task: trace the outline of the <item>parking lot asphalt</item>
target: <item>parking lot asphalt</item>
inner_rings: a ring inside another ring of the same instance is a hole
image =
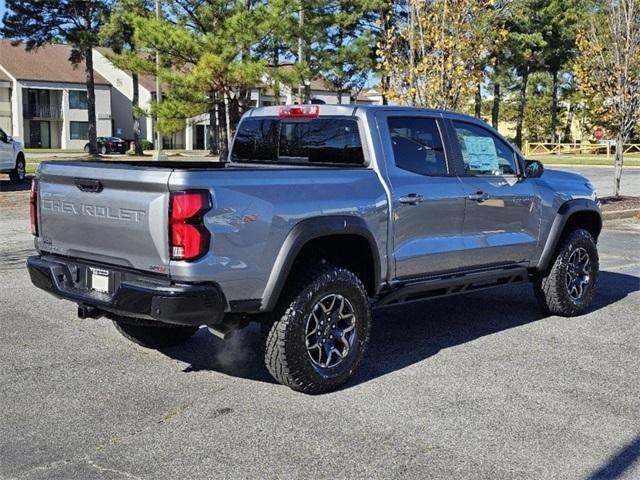
[[[563,170],[578,173],[588,178],[594,185],[600,197],[609,196],[613,194],[613,167],[595,167],[573,166],[558,166],[550,165],[545,168]],[[640,168],[624,168],[621,178],[621,194],[632,196],[640,196]]]
[[[120,336],[108,320],[77,320],[73,304],[55,299],[31,286],[23,262],[33,249],[24,203],[7,193],[0,212],[0,478],[34,479],[249,478],[580,478],[640,478],[640,233],[636,224],[622,222],[603,232],[599,246],[602,272],[595,302],[589,313],[571,319],[541,315],[527,284],[422,303],[377,312],[368,356],[359,371],[343,390],[311,398],[274,383],[261,362],[259,330],[252,326],[225,343],[202,329],[183,346],[159,351],[143,349]]]

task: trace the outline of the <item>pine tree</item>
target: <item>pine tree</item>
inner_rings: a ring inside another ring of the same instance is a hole
[[[97,154],[94,72],[92,49],[99,44],[98,33],[105,14],[108,10],[109,4],[108,0],[6,0],[6,11],[3,18],[3,25],[0,29],[1,36],[20,42],[25,42],[27,50],[38,48],[50,43],[67,43],[71,48],[70,62],[76,65],[84,62],[86,78],[88,117],[88,130],[90,153]]]
[[[99,37],[101,44],[111,48],[114,53],[106,56],[117,67],[131,72],[132,80],[132,108],[134,143],[134,150],[136,155],[142,155],[143,151],[141,135],[140,119],[143,114],[142,110],[139,106],[139,72],[150,69],[150,61],[142,56],[144,52],[139,49],[134,38],[136,18],[150,18],[153,7],[152,0],[116,0],[111,10],[107,22],[102,26]]]
[[[342,103],[343,92],[359,91],[363,88],[368,76],[375,64],[375,38],[373,25],[380,20],[380,11],[384,6],[385,1],[379,0],[334,0],[329,3],[328,16],[325,28],[326,39],[323,46],[321,68],[325,77],[338,94],[338,102]]]
[[[267,3],[240,2],[229,0],[172,0],[164,3],[167,13],[166,19],[137,17],[134,22],[135,28],[134,40],[140,48],[159,52],[162,64],[159,75],[163,83],[165,97],[162,102],[154,104],[153,109],[158,119],[157,128],[164,133],[171,133],[184,129],[190,118],[209,112],[211,127],[217,125],[217,144],[221,159],[226,159],[228,152],[228,142],[243,111],[249,107],[249,88],[259,83],[266,69],[266,62],[254,54],[254,48],[269,31],[268,20],[274,18]]]

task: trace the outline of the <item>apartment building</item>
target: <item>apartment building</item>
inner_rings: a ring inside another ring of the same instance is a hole
[[[76,67],[69,62],[70,48],[64,45],[51,45],[27,52],[24,45],[13,46],[9,40],[0,40],[0,124],[5,131],[24,142],[27,148],[55,148],[72,149],[83,148],[88,139],[87,131],[88,127],[87,95],[83,65]],[[112,132],[111,101],[111,84],[96,72],[95,81],[97,128],[97,136],[110,136]]]
[[[71,50],[67,45],[51,45],[27,52],[24,44],[13,46],[9,40],[0,40],[0,128],[11,135],[22,140],[27,148],[47,148],[82,149],[88,141],[88,119],[85,72],[82,64],[76,67],[69,62]],[[109,59],[110,49],[96,48],[93,53],[96,104],[97,136],[117,136],[126,140],[133,140],[133,120],[132,116],[133,82],[131,74],[114,66]],[[162,137],[163,149],[203,150],[208,149],[209,131],[209,114],[203,114],[189,120],[184,130]],[[318,75],[308,85],[312,102],[332,104],[343,103],[381,103],[381,95],[373,89],[354,100],[347,91],[341,97]],[[250,90],[251,105],[256,107],[299,102],[297,91],[282,83],[276,97],[271,77],[264,75],[260,84]],[[139,106],[147,111],[156,95],[155,76],[139,75]],[[154,144],[154,122],[149,115],[141,118],[141,137]],[[291,68],[290,64],[281,68]]]

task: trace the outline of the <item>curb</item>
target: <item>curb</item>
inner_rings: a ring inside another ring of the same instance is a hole
[[[572,164],[552,163],[548,163],[542,162],[545,167],[548,166],[551,168],[555,167],[570,168],[596,168],[607,169],[611,168],[612,169],[615,165],[600,165],[578,164]],[[632,165],[623,165],[623,171],[626,169],[640,169],[640,166]]]
[[[602,212],[602,219],[606,221],[609,220],[614,220],[628,218],[636,217],[640,217],[640,208],[634,208],[636,209],[631,209],[612,211],[606,211]]]

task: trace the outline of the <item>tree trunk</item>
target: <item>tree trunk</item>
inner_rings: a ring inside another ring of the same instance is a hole
[[[98,154],[97,145],[97,131],[96,122],[95,99],[95,89],[93,63],[92,48],[85,49],[85,72],[86,76],[87,98],[88,120],[89,153],[93,155]]]
[[[236,97],[232,98],[230,97],[228,98],[229,112],[229,138],[230,142],[232,141],[243,113],[245,112],[245,105],[240,102],[240,98]]]
[[[211,91],[209,95],[210,104],[208,114],[209,112],[208,149],[210,155],[218,155],[219,151],[218,138],[218,127],[217,108],[217,104],[215,101],[215,94]]]
[[[552,75],[552,97],[550,117],[550,140],[553,144],[557,141],[558,137],[556,132],[557,124],[558,97],[558,72],[553,70]]]
[[[309,85],[305,84],[304,89],[304,99],[303,103],[308,104],[311,102],[311,92],[310,83]]]
[[[132,98],[133,131],[134,139],[134,154],[139,156],[143,155],[143,149],[141,139],[141,130],[139,112],[138,108],[139,106],[139,82],[138,73],[132,72],[133,93]]]
[[[614,181],[613,196],[617,199],[620,195],[620,186],[623,163],[623,151],[624,139],[622,134],[618,134],[616,138],[615,150],[614,163]]]
[[[342,97],[343,93],[341,87],[337,92],[338,104],[341,105],[342,103]]]
[[[563,141],[569,141],[573,140],[571,137],[573,120],[575,113],[576,105],[573,101],[569,106],[567,120],[564,128],[563,137]]]
[[[496,82],[494,85],[494,92],[492,110],[492,124],[493,128],[498,129],[499,121],[499,114],[501,97],[500,84]]]
[[[228,161],[228,145],[226,123],[226,118],[224,105],[221,101],[216,103],[217,123],[217,140],[219,156],[219,161]]]
[[[230,99],[228,94],[224,91],[224,104],[225,114],[226,138],[227,142],[226,149],[226,153],[224,161],[229,161],[229,156],[231,149],[231,141],[232,135],[231,130]]]
[[[530,66],[526,65],[522,74],[521,86],[519,96],[517,117],[516,126],[516,134],[514,142],[520,149],[522,147],[524,116],[526,106],[527,88],[529,73],[529,67]]]
[[[481,84],[482,83],[478,82],[477,87],[475,94],[475,117],[480,118],[481,118],[482,112],[482,101],[481,88]]]
[[[388,98],[386,94],[389,88],[390,82],[390,77],[385,75],[382,79],[381,83],[382,95],[382,104],[384,105],[388,105]]]

